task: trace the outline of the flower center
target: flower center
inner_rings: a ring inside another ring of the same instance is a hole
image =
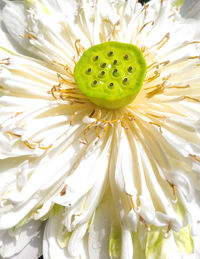
[[[90,99],[91,102],[99,106],[111,109],[115,109],[123,107],[132,102],[139,92],[142,86],[147,70],[146,62],[140,49],[134,45],[130,44],[115,42],[107,42],[93,46],[85,51],[74,68],[74,78],[81,92]]]

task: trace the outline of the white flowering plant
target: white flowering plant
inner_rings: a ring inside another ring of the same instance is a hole
[[[36,259],[42,254],[45,259],[194,259],[200,258],[199,228],[200,218],[200,48],[200,38],[199,1],[151,0],[143,5],[136,0],[0,0],[0,193],[0,258],[21,259]]]

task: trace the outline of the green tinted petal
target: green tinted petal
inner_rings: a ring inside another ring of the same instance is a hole
[[[182,222],[184,221],[185,216],[186,212],[185,208],[181,202],[176,202],[178,203],[175,203],[174,209],[176,212],[176,213],[179,217]]]
[[[178,233],[171,231],[170,232],[166,238],[162,229],[159,229],[153,228],[153,231],[152,231],[147,234],[146,251],[146,259],[166,259],[170,257],[172,255],[177,256],[182,254],[189,253],[187,254],[192,254],[194,249],[194,243],[191,234],[190,227],[183,227]]]
[[[109,241],[109,254],[112,259],[115,259],[120,258],[121,254],[121,226],[119,224],[115,223],[113,223],[111,230]]]
[[[145,253],[145,249],[143,248],[142,248],[139,235],[140,235],[139,231],[135,232],[132,233],[133,247],[134,255],[133,259],[146,259]]]
[[[181,7],[183,5],[184,1],[185,0],[176,0],[174,3],[177,7]]]
[[[62,248],[66,247],[72,234],[72,232],[70,232],[64,231],[66,232],[59,231],[59,233],[57,237],[57,241],[60,247]]]
[[[149,258],[158,259],[167,259],[167,255],[163,253],[163,247],[165,244],[166,240],[162,231],[152,231],[147,234],[146,252],[146,259],[151,259]]]
[[[48,214],[46,214],[42,217],[39,219],[42,221],[46,221],[49,217],[53,217],[56,216],[60,211],[61,213],[61,209],[63,208],[62,206],[58,204],[54,204],[52,208],[46,213]]]
[[[13,232],[14,231],[22,227],[30,218],[33,213],[34,212],[30,211],[17,225],[13,228]]]
[[[190,226],[189,226],[182,228],[178,233],[174,233],[174,238],[178,248],[181,254],[185,252],[189,254],[193,253],[194,247],[194,242],[192,237],[191,234]]]
[[[31,5],[29,6],[34,5],[39,4],[39,5],[41,9],[44,13],[45,14],[49,15],[50,13],[47,7],[39,1],[33,0],[24,0],[25,5]]]
[[[56,216],[61,210],[63,207],[62,206],[58,204],[54,204],[53,208],[52,209],[52,213],[53,215],[51,216]]]

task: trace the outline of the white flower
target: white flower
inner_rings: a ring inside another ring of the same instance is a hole
[[[0,157],[1,161],[0,172],[0,255],[4,258],[25,258],[34,259],[40,254],[32,248],[38,247],[41,240],[38,235],[43,221],[47,220],[43,240],[43,251],[44,259],[66,258],[105,259],[110,258],[133,259],[147,259],[198,258],[200,249],[192,237],[199,234],[200,208],[199,192],[200,188],[200,59],[200,21],[182,17],[178,8],[172,0],[153,0],[143,6],[135,0],[80,0],[55,0],[27,0],[23,1],[7,1],[2,13],[2,24],[0,32]],[[147,64],[147,74],[140,92],[132,102],[123,108],[111,110],[97,106],[79,91],[74,78],[74,68],[84,51],[90,47],[108,41],[114,41],[136,45],[142,52]]]

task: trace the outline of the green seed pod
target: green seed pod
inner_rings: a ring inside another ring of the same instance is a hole
[[[74,68],[74,78],[81,92],[90,99],[90,101],[99,106],[111,109],[117,109],[125,106],[132,102],[139,92],[142,86],[147,70],[146,62],[140,49],[134,45],[130,44],[115,42],[107,42],[93,46],[85,51]],[[85,67],[88,67],[86,74],[85,72]]]

